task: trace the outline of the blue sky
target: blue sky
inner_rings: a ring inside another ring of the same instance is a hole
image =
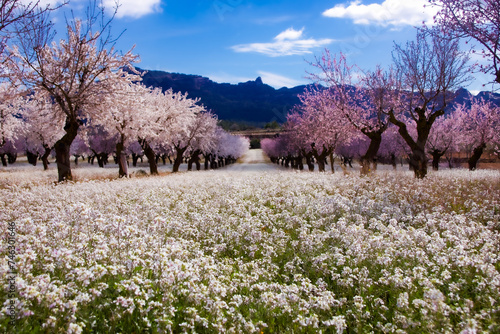
[[[351,64],[356,64],[362,69],[373,69],[378,64],[390,66],[394,42],[403,43],[414,38],[416,31],[414,27],[421,25],[423,21],[431,22],[435,9],[423,6],[425,0],[398,0],[360,1],[317,0],[313,1],[283,0],[268,1],[256,0],[122,0],[113,24],[114,35],[126,30],[117,43],[117,48],[125,52],[135,44],[135,53],[140,55],[141,61],[137,66],[145,69],[202,75],[218,82],[236,83],[256,79],[259,75],[264,82],[276,88],[293,86],[312,82],[307,77],[307,71],[314,71],[309,63],[327,47],[333,53],[344,52]],[[478,80],[469,85],[468,90],[483,90],[480,82],[488,79],[478,74]],[[78,8],[86,3],[80,0],[72,0],[71,7]],[[105,5],[111,7],[115,0],[104,0]]]

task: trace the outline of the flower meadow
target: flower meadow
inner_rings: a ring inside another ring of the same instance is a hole
[[[456,171],[431,172],[424,180],[415,179],[411,172],[382,172],[369,176],[281,171],[253,172],[207,171],[153,177],[54,184],[43,179],[2,181],[0,189],[0,215],[3,236],[8,233],[8,222],[15,226],[15,261],[17,269],[14,299],[8,299],[9,250],[5,241],[0,246],[2,280],[0,326],[2,332],[31,333],[401,333],[500,333],[500,173],[496,171]],[[16,319],[13,325],[9,316],[11,301],[15,306]]]

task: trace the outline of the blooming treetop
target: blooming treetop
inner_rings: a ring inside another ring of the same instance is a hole
[[[464,105],[458,105],[455,110],[453,116],[455,122],[459,130],[456,134],[456,141],[462,147],[473,153],[468,162],[470,170],[475,170],[478,162],[484,150],[488,145],[500,142],[500,107],[490,101],[478,100],[473,102],[469,109]]]
[[[19,92],[16,91],[13,86],[7,83],[0,83],[0,148],[8,142],[8,141],[13,142],[17,137],[22,124],[18,116],[19,109],[22,104],[22,100],[19,96]]]
[[[23,127],[23,133],[26,140],[27,150],[33,153],[40,153],[44,152],[46,148],[52,148],[57,140],[64,135],[65,118],[59,113],[55,113],[53,109],[56,107],[45,92],[37,91],[32,94],[25,97],[22,108],[22,117],[24,122]]]
[[[353,135],[353,128],[348,120],[344,116],[341,109],[337,108],[337,106],[331,103],[333,98],[330,90],[311,89],[306,91],[298,97],[302,103],[303,114],[300,117],[300,126],[303,127],[303,133],[307,136],[306,141],[308,147],[314,146],[316,150],[320,153],[324,151],[334,151],[337,146],[342,142],[347,142]]]
[[[216,156],[225,157],[231,157],[236,159],[242,156],[249,148],[250,143],[248,138],[239,136],[233,135],[225,131],[221,128],[217,127],[215,134],[216,139],[215,142],[215,148],[213,152]]]
[[[138,139],[139,135],[146,136],[147,131],[154,132],[154,130],[159,131],[159,124],[155,121],[158,117],[158,113],[156,109],[145,102],[150,100],[147,95],[150,94],[150,90],[143,85],[130,82],[117,80],[115,83],[115,94],[104,96],[99,107],[99,111],[91,120],[91,124],[101,126],[108,133],[108,137],[117,137],[116,141],[121,142],[125,148]]]
[[[435,22],[440,25],[444,32],[466,38],[475,40],[479,42],[481,49],[479,51],[482,57],[490,59],[491,63],[487,65],[481,65],[481,70],[485,73],[491,73],[494,77],[493,81],[500,84],[500,2],[496,0],[428,0],[431,4],[439,6],[441,9],[435,17]]]

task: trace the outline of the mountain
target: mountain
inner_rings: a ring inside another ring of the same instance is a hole
[[[304,92],[307,86],[303,85],[290,88],[285,87],[276,89],[264,83],[260,77],[255,80],[237,84],[217,83],[208,78],[196,75],[191,75],[158,71],[147,71],[143,77],[143,83],[147,86],[157,87],[166,90],[171,88],[175,92],[187,92],[190,98],[200,98],[203,105],[216,114],[220,120],[225,120],[263,124],[273,121],[281,123],[286,122],[286,115],[293,106],[300,103],[298,95]],[[474,97],[467,89],[461,88],[456,92],[455,100],[446,106],[446,113],[451,112],[456,104],[465,103],[470,104],[472,100],[481,99],[490,100],[500,106],[500,94],[489,92],[481,92]]]
[[[147,86],[159,87],[165,90],[171,88],[175,92],[187,92],[190,98],[200,98],[203,105],[216,114],[222,120],[242,121],[256,123],[267,123],[275,120],[280,123],[285,122],[287,113],[292,107],[300,102],[297,96],[303,92],[306,86],[276,89],[262,82],[260,76],[255,80],[237,84],[217,83],[208,78],[196,75],[190,75],[157,71],[147,71],[143,77],[143,83]]]

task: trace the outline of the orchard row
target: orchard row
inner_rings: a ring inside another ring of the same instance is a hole
[[[0,28],[5,37],[1,48],[0,89],[0,149],[5,153],[20,146],[32,155],[41,156],[46,167],[48,156],[55,150],[59,181],[72,179],[70,156],[74,151],[89,151],[98,157],[114,151],[119,163],[119,176],[127,176],[126,154],[141,150],[148,158],[152,175],[157,173],[156,155],[167,155],[175,157],[173,172],[177,171],[180,164],[186,157],[198,167],[202,155],[213,163],[221,159],[232,161],[248,150],[249,140],[230,135],[217,126],[216,116],[207,110],[199,101],[188,98],[186,94],[150,88],[141,84],[141,74],[131,65],[139,59],[130,51],[123,54],[114,49],[109,30],[111,20],[107,21],[96,3],[91,4],[88,12],[90,16],[86,21],[75,19],[67,21],[67,38],[50,43],[50,39],[54,32],[48,16],[51,10],[41,10],[35,5],[24,6],[14,1],[11,17],[13,30]]]
[[[386,70],[379,67],[374,71],[363,72],[349,64],[344,54],[332,55],[327,51],[312,64],[318,71],[310,76],[317,81],[323,83],[327,87],[319,86],[306,90],[300,97],[302,104],[288,115],[283,134],[276,139],[267,139],[262,142],[262,149],[274,160],[283,159],[296,162],[300,168],[304,158],[310,170],[314,170],[313,159],[317,161],[319,170],[324,172],[327,157],[333,163],[335,155],[360,158],[363,175],[375,169],[378,158],[382,157],[394,164],[397,157],[407,156],[410,166],[418,178],[426,177],[428,160],[431,156],[433,169],[438,169],[440,158],[447,153],[468,152],[470,156],[468,161],[470,170],[474,170],[485,149],[500,154],[500,107],[492,102],[473,97],[451,108],[446,108],[455,98],[460,87],[469,80],[468,56],[460,51],[458,41],[450,39],[437,32],[419,31],[416,40],[403,46],[395,45],[393,66]]]

